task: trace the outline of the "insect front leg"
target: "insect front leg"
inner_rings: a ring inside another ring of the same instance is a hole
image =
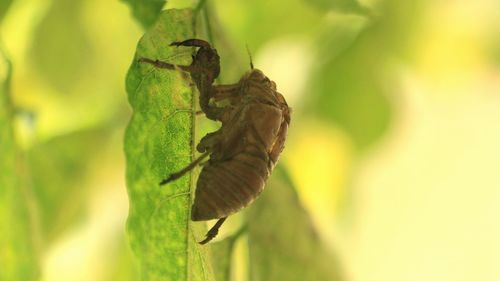
[[[222,121],[222,117],[225,112],[234,104],[238,103],[239,98],[240,85],[239,83],[235,84],[225,85],[217,85],[213,86],[203,82],[198,85],[198,87],[200,94],[200,106],[203,111],[206,115],[206,117],[212,120]]]
[[[173,42],[169,45],[172,46],[191,46],[203,48],[211,48],[210,44],[207,41],[199,39],[188,39],[183,41],[177,42]]]
[[[241,86],[240,82],[235,84],[223,85],[217,85],[213,86],[214,89],[213,93],[213,97],[215,100],[219,100],[235,98],[239,96]]]
[[[174,70],[176,69],[180,69],[188,72],[193,68],[190,66],[180,65],[176,65],[161,61],[156,59],[157,60],[153,60],[148,58],[140,58],[138,61],[138,62],[143,63],[147,63],[152,65],[157,68]]]
[[[218,131],[214,132],[209,133],[202,138],[198,144],[196,148],[198,152],[203,153],[209,153],[214,150],[213,149],[216,144],[220,142],[220,135]]]
[[[181,177],[194,168],[205,158],[210,154],[207,152],[205,153],[204,153],[192,162],[187,166],[179,171],[172,174],[167,178],[161,181],[159,185],[163,185],[175,180]]]

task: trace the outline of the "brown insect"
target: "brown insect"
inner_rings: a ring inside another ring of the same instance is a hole
[[[290,120],[290,110],[283,96],[276,91],[276,84],[265,76],[260,70],[254,69],[251,62],[251,70],[242,77],[238,83],[227,85],[212,85],[220,72],[220,63],[218,53],[208,42],[198,39],[191,39],[180,42],[173,42],[170,46],[193,46],[199,48],[190,65],[176,65],[141,57],[140,62],[148,63],[158,68],[171,69],[178,69],[189,72],[200,93],[200,106],[207,118],[222,122],[220,130],[205,135],[197,146],[197,151],[203,154],[187,166],[161,181],[162,185],[179,178],[199,164],[205,157],[210,156],[208,161],[204,164],[198,180],[191,215],[193,221],[219,219],[213,227],[207,232],[206,237],[200,244],[205,244],[216,236],[220,227],[228,216],[237,212],[251,203],[263,190],[267,179],[272,171],[283,149]]]

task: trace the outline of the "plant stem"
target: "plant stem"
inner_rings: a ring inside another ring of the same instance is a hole
[[[194,12],[195,16],[198,14],[201,9],[205,6],[206,0],[200,0],[194,9]]]

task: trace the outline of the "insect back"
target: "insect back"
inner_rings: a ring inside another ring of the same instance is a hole
[[[207,42],[199,39],[190,39],[180,42],[173,42],[171,46],[193,46],[198,48],[190,65],[176,65],[141,57],[140,62],[149,63],[156,67],[173,70],[179,69],[190,74],[200,93],[200,107],[208,119],[221,122],[220,129],[203,137],[196,149],[202,154],[186,167],[162,180],[160,184],[164,184],[179,178],[208,158],[204,163],[197,182],[194,201],[191,213],[191,220],[196,221],[220,219],[208,232],[205,240],[199,243],[205,244],[217,235],[218,230],[227,217],[248,206],[263,190],[267,180],[277,162],[284,145],[290,120],[290,110],[283,96],[277,92],[276,84],[264,75],[262,71],[253,68],[243,76],[237,83],[228,85],[212,85],[220,72],[219,57],[216,50]]]

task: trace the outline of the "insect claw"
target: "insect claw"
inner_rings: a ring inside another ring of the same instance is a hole
[[[207,243],[214,238],[210,237],[207,237],[203,240],[198,242],[200,245],[203,245]]]
[[[223,224],[227,217],[222,217],[224,218],[219,219],[211,229],[207,232],[206,237],[205,239],[197,243],[203,245],[207,243],[213,239],[218,233],[218,231],[222,224]]]
[[[210,44],[206,41],[199,39],[188,39],[180,42],[176,41],[171,43],[170,46],[191,46],[203,48],[211,48]]]
[[[182,170],[178,172],[172,174],[167,177],[169,178],[163,179],[160,183],[160,185],[164,185],[181,177],[185,174],[190,170],[192,169],[191,164],[189,166]]]
[[[172,182],[172,176],[170,176],[167,178],[162,180],[159,184],[160,186],[163,185],[164,185],[170,182],[171,180]]]

